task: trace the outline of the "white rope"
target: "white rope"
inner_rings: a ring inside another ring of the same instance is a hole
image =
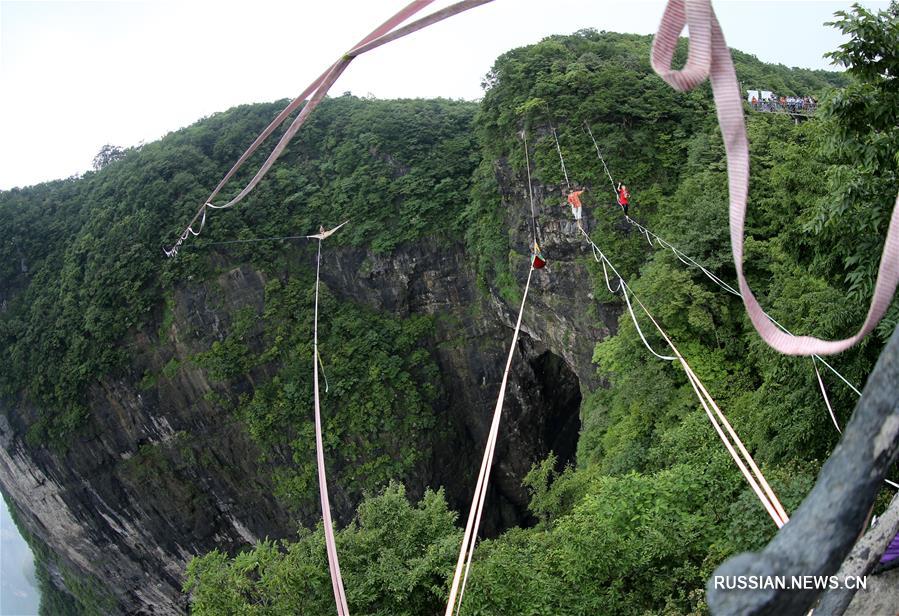
[[[563,171],[564,178],[569,191],[571,190],[571,185],[569,180],[562,153],[559,140],[555,129],[550,122],[551,133],[552,132],[557,151],[560,158],[561,167]]]
[[[460,610],[465,587],[468,577],[487,491],[508,379],[520,331],[524,309],[534,268],[532,266],[529,272],[503,376],[483,457],[456,567],[446,609],[445,616],[452,616]]]
[[[742,297],[741,293],[702,265],[656,234],[627,216],[627,221],[643,233],[653,237],[662,246],[670,250],[683,264],[698,268],[711,280],[725,291],[738,297]],[[860,398],[862,394],[860,390],[820,355],[814,354],[810,356],[822,396],[830,417],[837,431],[842,434],[830,401],[819,370],[817,365],[818,361],[842,381],[845,385]],[[787,334],[794,335],[789,330],[765,311],[765,316],[776,326]],[[899,490],[899,484],[884,478],[884,482],[894,488]]]
[[[662,245],[670,249],[675,256],[683,263],[700,269],[706,276],[724,290],[738,297],[742,297],[741,293],[716,275],[677,248],[672,244],[629,217],[625,217],[627,221],[643,233],[653,237]],[[812,356],[836,376],[860,398],[861,391],[823,358],[817,354]],[[765,313],[766,317],[776,326],[788,334],[792,335],[790,331],[776,320],[770,314]]]
[[[772,519],[780,529],[789,519],[784,509],[762,473],[745,447],[734,429],[695,373],[666,334],[641,302],[635,296],[636,300],[675,354],[683,367],[709,418],[726,447],[752,489],[760,500]],[[721,426],[725,428],[730,440],[724,436]],[[742,456],[738,456],[733,445],[734,443]],[[751,473],[746,467],[746,463],[751,468]]]
[[[316,353],[318,360],[322,376],[325,382],[325,393],[328,393],[329,387],[328,381],[320,355],[320,354]]]
[[[676,257],[684,264],[698,268],[711,280],[727,292],[738,297],[742,297],[741,293],[712,272],[659,236],[627,216],[627,221],[644,233],[655,238],[658,243],[664,247],[669,248]],[[838,432],[843,434],[836,419],[819,370],[817,364],[819,362],[835,375],[852,391],[860,398],[862,394],[860,390],[829,363],[819,355],[813,354],[811,358],[821,393],[831,419]],[[776,326],[789,335],[794,335],[789,330],[765,311],[764,315]],[[899,484],[884,478],[884,483],[899,490]]]
[[[860,391],[841,374],[819,355],[811,355],[812,359],[816,360],[822,363],[836,375],[853,391],[860,397],[862,395]],[[793,335],[790,331],[767,313],[765,313],[766,317],[776,326],[788,334]]]
[[[674,353],[674,357],[660,355],[649,346],[638,324],[628,296],[629,287],[614,266],[595,244],[586,232],[582,232],[586,239],[595,248],[594,255],[598,252],[600,257],[619,278],[630,315],[645,346],[657,357],[664,360],[678,360],[683,368],[711,423],[744,477],[779,529],[790,519],[762,473],[725,416],[698,377],[677,349],[672,341],[638,298],[634,296],[635,300],[656,328]]]
[[[524,146],[526,161],[527,174],[530,206],[532,218],[532,230],[533,242],[536,244],[538,240],[537,233],[537,229],[536,214],[534,200],[533,188],[530,171],[529,155],[526,136],[526,131],[522,130],[522,137]],[[542,241],[542,237],[538,239]]]
[[[622,289],[623,282],[621,278],[618,279],[618,285],[615,290],[611,288],[604,255],[593,242],[590,242],[593,257],[596,262],[600,263],[603,269],[605,283],[610,293],[615,294]]]
[[[654,240],[661,246],[669,248],[678,259],[686,265],[697,267],[713,282],[728,293],[742,298],[742,294],[706,268],[665,240],[625,214],[626,220],[644,234],[651,247],[655,248]],[[842,433],[837,422],[819,371],[816,362],[819,361],[842,380],[846,385],[860,397],[862,393],[840,373],[822,358],[818,355],[811,355],[813,364],[824,401],[833,422],[838,432]],[[644,344],[653,355],[662,359],[673,359],[657,353],[651,348],[637,322],[628,297],[628,287],[619,276],[619,288],[623,293],[633,322]],[[759,473],[763,486],[776,503],[778,516],[772,516],[779,527],[788,520],[786,513],[780,505],[764,478]],[[594,144],[598,156],[610,180],[613,190],[617,197],[617,191],[607,165],[589,126],[585,120],[584,125]],[[607,288],[612,292],[605,266],[606,258],[582,228],[583,234],[594,249],[594,259],[602,261]],[[788,334],[793,335],[766,312],[762,313],[776,326]],[[742,451],[748,456],[738,438],[726,422],[729,431],[736,439]],[[556,136],[556,144],[564,171],[564,163],[558,141]],[[888,484],[899,489],[899,484],[887,480],[883,480]],[[750,457],[748,458],[754,470],[759,471]],[[601,259],[597,259],[597,251],[599,252]],[[652,318],[643,306],[644,312]],[[662,330],[656,323],[657,329]]]
[[[480,523],[486,498],[509,374],[520,331],[526,301],[534,268],[534,258],[532,257],[527,279],[499,392],[480,470],[459,555],[447,604],[446,615],[451,616],[456,610],[460,610],[469,575]],[[537,245],[537,224],[526,135],[526,131],[521,131],[525,152],[532,223],[534,251],[538,250]]]
[[[677,359],[676,357],[662,355],[658,353],[650,346],[643,333],[638,323],[629,298],[628,289],[622,282],[621,287],[626,303],[629,312],[636,329],[641,339],[648,350],[654,355],[660,359],[670,361]]]
[[[768,500],[778,515],[772,517],[779,527],[788,522],[788,516],[771,488],[758,467],[727,419],[698,377],[677,349],[673,343],[642,302],[635,295],[635,299],[663,337],[677,356],[688,375],[694,383],[694,389],[698,388],[706,399],[709,405],[713,408],[718,419],[725,428],[742,455],[751,468]],[[751,475],[743,472],[758,495],[757,487]],[[738,467],[744,468],[738,461]]]
[[[820,373],[817,366],[817,361],[813,355],[812,361],[819,386],[832,421],[837,431],[842,435],[842,431],[840,428],[831,405]]]
[[[167,257],[173,257],[177,255],[182,244],[190,235],[199,236],[205,226],[206,218],[206,207],[204,206],[201,210],[200,214],[202,215],[200,222],[200,228],[196,231],[193,230],[193,223],[191,223],[179,237],[179,238],[175,244],[171,249],[162,248]]]
[[[619,277],[617,289],[613,290],[611,287],[609,282],[608,273],[606,269],[605,261],[603,260],[599,262],[601,262],[603,269],[605,280],[606,285],[610,293],[615,294],[620,290],[622,290],[622,281]]]
[[[617,192],[614,181],[606,164],[604,158],[601,153],[597,142],[593,135],[592,131],[586,121],[584,121],[584,126],[585,126],[592,141],[595,147],[598,157],[601,162],[606,173],[610,181],[612,188],[613,193],[617,196]]]
[[[612,290],[609,279],[608,272],[606,267],[607,259],[600,249],[592,241],[586,231],[580,229],[590,244],[593,251],[594,259],[599,262],[602,266],[606,285],[611,294],[615,294],[617,290],[621,290],[624,296],[628,310],[636,330],[647,349],[654,355],[660,359],[669,361],[673,361],[677,357],[669,356],[665,356],[658,353],[653,349],[646,339],[634,313],[628,294],[628,290],[619,274],[618,282],[618,286],[616,290]],[[610,261],[608,267],[612,267]]]
[[[842,435],[842,431],[840,428],[831,405],[819,370],[817,366],[818,361],[823,361],[817,356],[811,356],[813,363],[817,379],[822,395],[833,423],[837,431]],[[899,484],[887,479],[883,479],[883,482],[895,489],[899,489]]]
[[[706,397],[713,407],[718,418],[726,429],[728,433],[744,458],[751,468],[761,486],[771,503],[777,511],[782,522],[777,525],[780,527],[788,521],[788,516],[765,478],[726,417],[707,391],[702,383],[694,373],[693,376],[696,384]],[[777,524],[778,522],[777,516],[771,516]],[[660,333],[668,339],[659,326]],[[678,353],[672,343],[671,345],[673,350]]]
[[[598,256],[597,248],[593,245],[591,243],[591,249],[593,253],[593,257],[595,261],[602,263],[602,259]],[[608,277],[606,273],[607,288],[608,286]]]
[[[194,236],[198,236],[202,231],[205,226],[207,212],[205,207],[204,207],[200,224],[200,228],[196,231],[194,231],[192,225],[189,225],[182,236],[183,239],[186,239],[188,232]]]
[[[701,382],[686,362],[682,360],[681,364],[687,374],[689,381],[701,403],[713,427],[719,436],[732,458],[769,515],[780,529],[788,520],[783,518],[770,500],[765,495],[756,481],[747,468],[722,430],[709,407],[709,401],[714,402],[703,395],[704,390],[700,388]]]
[[[824,359],[818,355],[814,355],[813,357],[820,362],[839,378],[859,397],[862,395],[858,388],[850,382],[839,372],[834,368]]]

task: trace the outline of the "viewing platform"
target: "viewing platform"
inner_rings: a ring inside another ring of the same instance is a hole
[[[810,96],[779,96],[770,91],[746,90],[746,100],[751,111],[763,113],[781,113],[790,115],[797,123],[808,119],[814,115],[818,105],[817,100]]]

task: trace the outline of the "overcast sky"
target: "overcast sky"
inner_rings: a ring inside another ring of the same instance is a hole
[[[0,1],[0,190],[70,176],[89,169],[92,159],[104,144],[127,146],[153,140],[210,114],[240,104],[294,97],[333,60],[408,0],[262,1],[13,2]],[[474,99],[481,97],[480,81],[499,53],[557,33],[568,33],[585,28],[647,34],[655,32],[665,3],[651,0],[498,0],[358,58],[331,91],[383,97],[439,97]],[[828,68],[821,56],[841,43],[840,35],[822,24],[837,10],[850,7],[849,1],[718,1],[714,3],[729,44],[767,61],[812,68]],[[866,7],[885,8],[889,2],[866,2]],[[434,7],[447,6],[450,0],[439,0]]]

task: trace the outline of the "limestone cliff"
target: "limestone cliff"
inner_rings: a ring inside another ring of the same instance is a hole
[[[89,391],[89,422],[63,450],[35,446],[26,441],[26,428],[37,411],[24,402],[10,402],[0,418],[0,484],[30,535],[53,551],[64,569],[101,587],[110,613],[179,614],[187,609],[180,588],[183,568],[191,557],[217,548],[231,553],[264,537],[291,537],[298,524],[315,524],[315,511],[298,514],[272,495],[271,469],[260,463],[260,451],[240,421],[223,409],[222,400],[235,400],[275,375],[278,365],[263,365],[223,384],[188,360],[227,336],[240,309],[263,313],[266,275],[247,263],[233,263],[224,253],[216,257],[221,273],[205,281],[181,281],[147,326],[134,330],[123,343],[132,358],[125,375],[100,379]],[[470,498],[517,310],[494,289],[479,289],[471,259],[458,239],[436,236],[403,246],[387,256],[359,248],[325,246],[322,279],[338,298],[402,317],[419,314],[438,315],[426,345],[440,372],[442,394],[433,405],[439,428],[433,434],[430,459],[403,479],[414,496],[428,486],[445,486],[449,502],[462,511]],[[559,194],[537,185],[543,247],[551,264],[534,275],[506,404],[484,531],[487,536],[513,524],[527,523],[527,498],[520,481],[531,465],[555,450],[562,464],[572,462],[579,428],[578,412],[582,391],[598,386],[590,358],[595,341],[609,334],[587,315],[597,309],[607,328],[615,327],[616,313],[593,303],[584,264],[590,256],[561,207]],[[514,276],[521,285],[526,275],[529,215],[526,184],[503,165],[497,165]],[[346,524],[357,502],[332,483],[336,519]],[[263,332],[258,327],[249,335],[249,349],[261,352]],[[308,251],[293,247],[293,258],[312,266]],[[54,585],[66,587],[66,575],[55,575]],[[290,451],[283,451],[282,461],[289,465]]]

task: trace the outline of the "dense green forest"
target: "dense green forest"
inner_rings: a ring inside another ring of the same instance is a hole
[[[650,38],[586,30],[510,51],[496,60],[480,104],[446,101],[376,101],[344,96],[326,100],[269,176],[242,206],[225,212],[174,260],[162,260],[161,247],[284,102],[235,108],[135,150],[84,177],[0,193],[0,215],[8,232],[0,246],[0,278],[12,297],[0,315],[0,395],[34,405],[31,442],[61,448],[86,420],[86,389],[101,375],[123,370],[130,355],[124,337],[164,314],[177,280],[211,278],[225,258],[275,272],[289,266],[278,244],[230,247],[215,258],[201,248],[216,241],[291,234],[352,216],[357,222],[333,240],[388,256],[399,246],[433,236],[460,236],[483,288],[513,300],[518,293],[513,264],[526,257],[527,246],[512,246],[494,163],[500,159],[522,174],[525,163],[518,132],[528,131],[537,182],[558,186],[564,181],[549,126],[556,127],[571,178],[588,187],[586,203],[592,235],[674,340],[735,425],[789,512],[800,503],[839,437],[826,415],[809,359],[781,356],[760,342],[737,300],[665,251],[655,250],[622,221],[584,125],[590,125],[614,174],[633,190],[633,216],[729,281],[734,275],[729,246],[724,152],[708,85],[687,93],[674,92],[650,71]],[[736,551],[761,547],[776,531],[713,433],[681,370],[650,357],[626,313],[615,335],[596,343],[594,361],[605,384],[584,398],[576,465],[558,473],[552,457],[534,467],[526,479],[536,524],[479,543],[465,597],[463,614],[705,614],[704,583],[714,567]],[[742,83],[822,99],[815,119],[798,124],[785,114],[747,113],[753,170],[747,228],[747,276],[769,313],[792,330],[832,338],[850,335],[864,319],[899,174],[898,4],[878,14],[858,8],[835,19],[851,40],[832,55],[846,73],[788,69],[733,51]],[[325,290],[328,371],[341,413],[329,422],[330,450],[343,456],[335,481],[363,498],[354,521],[336,533],[348,599],[354,614],[438,614],[445,599],[462,532],[441,490],[411,503],[400,481],[414,467],[438,425],[428,405],[438,394],[430,384],[435,366],[417,342],[432,324],[426,318],[392,319],[352,304],[339,305]],[[263,448],[288,445],[298,461],[278,475],[278,497],[308,508],[316,488],[308,417],[301,401],[309,399],[309,323],[297,317],[299,303],[308,303],[310,274],[266,287],[266,349],[250,351],[241,338],[260,321],[253,314],[237,320],[227,339],[192,360],[220,380],[268,362],[284,366],[278,376],[230,409]],[[265,541],[238,555],[214,552],[192,560],[183,584],[195,614],[326,614],[334,611],[321,526],[287,541]],[[861,385],[899,316],[896,302],[878,332],[834,362],[848,380]],[[828,390],[841,425],[847,421],[856,397],[833,382]],[[599,266],[588,260],[597,301],[618,302],[606,289]],[[371,408],[393,408],[389,434],[371,420]],[[365,348],[365,366],[341,372],[340,362]]]
[[[591,210],[598,221],[592,236],[632,280],[634,291],[649,305],[729,414],[789,510],[797,507],[838,437],[825,413],[808,359],[781,357],[756,339],[739,303],[667,253],[648,251],[642,237],[622,227],[591,143],[580,127],[586,120],[593,128],[615,173],[638,189],[634,216],[727,279],[733,276],[727,233],[727,200],[723,150],[707,88],[684,94],[672,91],[649,71],[647,38],[585,31],[569,37],[554,37],[500,56],[490,75],[475,127],[484,157],[473,188],[468,241],[484,277],[501,288],[510,284],[509,245],[491,172],[493,159],[506,158],[520,170],[525,165],[517,133],[525,127],[533,137],[538,181],[557,185],[564,181],[548,126],[557,125],[570,176],[595,189]],[[595,361],[611,387],[598,389],[585,400],[577,467],[556,474],[551,459],[533,469],[527,480],[538,525],[480,543],[466,597],[464,614],[704,614],[704,582],[716,565],[735,551],[760,548],[775,531],[718,442],[681,371],[648,355],[626,314],[617,335],[596,345]],[[846,336],[863,318],[879,251],[857,248],[860,230],[874,245],[884,236],[897,167],[883,156],[896,148],[879,142],[884,128],[895,140],[896,110],[887,111],[892,84],[870,73],[871,57],[850,48],[836,57],[848,67],[848,75],[773,68],[735,51],[738,74],[744,82],[772,84],[778,92],[820,95],[826,101],[820,118],[798,125],[785,115],[749,114],[753,169],[748,272],[773,316],[792,328],[824,337]],[[337,534],[350,602],[360,614],[432,614],[440,610],[460,533],[436,494],[412,505],[396,485],[362,504],[356,523]],[[280,546],[270,543],[230,560],[218,552],[192,562],[185,588],[193,593],[196,612],[212,614],[241,608],[253,613],[325,613],[331,609],[321,530]],[[895,309],[876,337],[839,359],[840,371],[861,384],[895,322]],[[844,387],[830,391],[842,424],[855,401]],[[862,91],[882,98],[867,109],[874,124],[857,120]],[[875,159],[839,147],[840,138],[881,153]],[[374,524],[375,511],[415,530],[397,535],[397,526]],[[597,270],[595,293],[610,301]],[[857,190],[846,193],[846,177],[852,178]],[[848,216],[852,209],[868,211],[865,217]]]
[[[63,444],[84,418],[86,388],[100,376],[126,366],[130,351],[120,343],[127,333],[150,322],[178,280],[210,277],[217,268],[200,243],[184,250],[177,260],[161,259],[162,249],[180,229],[184,213],[207,196],[209,190],[242,152],[248,137],[260,132],[285,101],[270,104],[238,107],[131,151],[102,169],[85,176],[2,193],[0,211],[7,233],[0,250],[0,276],[13,296],[0,320],[0,344],[7,350],[0,378],[0,395],[25,398],[40,407],[40,416],[32,427],[33,442]],[[454,204],[466,202],[477,152],[470,129],[475,108],[473,103],[442,101],[368,101],[346,96],[330,100],[284,154],[283,162],[243,208],[225,212],[208,229],[201,242],[285,235],[352,218],[357,222],[334,239],[334,243],[369,246],[377,253],[389,252],[394,246],[430,234],[461,229],[462,222]],[[270,272],[284,269],[283,242],[265,245],[236,246],[226,252],[233,262],[249,262]],[[249,161],[247,168],[259,163],[261,154]],[[245,171],[233,185],[247,179]],[[393,224],[403,215],[404,225]]]
[[[220,309],[229,321],[226,336],[186,359],[171,358],[161,369],[144,372],[139,387],[147,392],[169,385],[188,367],[203,369],[212,383],[228,385],[262,368],[276,373],[232,399],[210,393],[208,402],[240,422],[262,453],[261,464],[272,468],[273,497],[299,514],[313,515],[317,504],[312,422],[307,402],[311,397],[311,324],[307,318],[315,273],[307,265],[312,246],[288,241],[218,246],[214,242],[252,237],[293,236],[353,218],[355,223],[329,241],[328,246],[367,246],[377,258],[421,237],[460,232],[477,157],[473,127],[475,103],[439,100],[377,101],[344,96],[327,101],[288,149],[279,165],[243,207],[223,212],[175,259],[166,259],[161,249],[179,233],[185,213],[195,206],[285,102],[237,107],[137,149],[128,150],[82,177],[0,193],[0,215],[7,233],[1,245],[0,330],[0,394],[26,425],[29,445],[61,453],[77,447],[90,418],[90,394],[103,378],[126,378],[139,349],[134,337],[146,336],[159,349],[171,342],[177,288],[215,278],[238,263],[248,263],[267,275],[262,311]],[[332,480],[352,502],[392,479],[410,479],[442,433],[430,404],[440,393],[432,359],[419,342],[433,328],[430,316],[399,318],[350,301],[338,301],[323,284],[319,326],[332,415],[325,419]],[[201,435],[183,432],[174,451],[145,442],[121,470],[126,481],[154,486],[156,492],[189,505],[197,486],[177,485],[177,466],[205,467]],[[54,595],[45,568],[64,568],[43,545],[34,541],[47,613],[56,615],[69,598]],[[67,585],[87,614],[94,611],[96,588],[84,589],[73,572]],[[261,335],[262,347],[249,347]],[[394,224],[401,213],[407,224]]]

